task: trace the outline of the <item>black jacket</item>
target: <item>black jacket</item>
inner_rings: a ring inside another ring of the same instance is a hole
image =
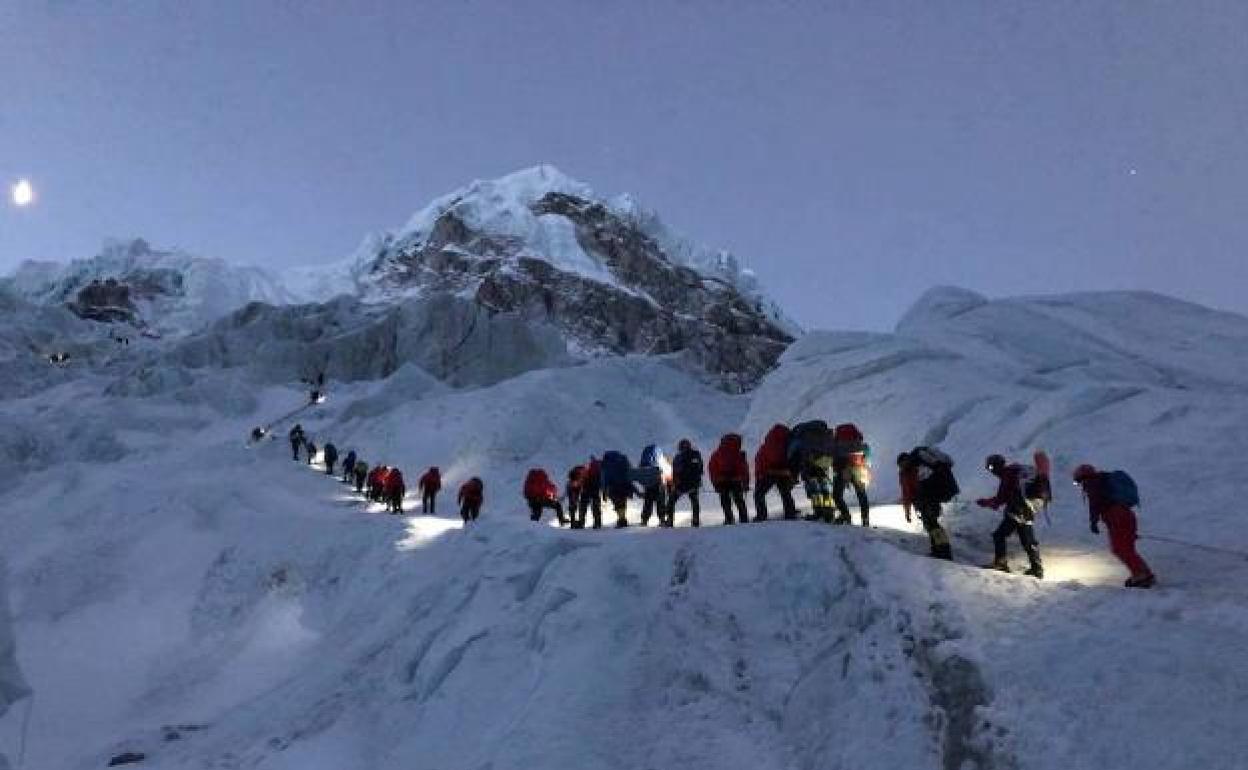
[[[678,452],[673,461],[673,485],[676,492],[680,493],[700,489],[703,475],[703,461],[700,452],[696,449],[689,449]]]

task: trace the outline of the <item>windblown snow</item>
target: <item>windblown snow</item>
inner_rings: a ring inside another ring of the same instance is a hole
[[[286,309],[256,305],[177,339],[110,340],[106,329],[59,309],[2,294],[1,561],[8,563],[8,602],[0,601],[0,753],[14,763],[29,711],[26,768],[99,768],[124,758],[143,768],[379,769],[632,768],[921,768],[997,770],[1236,768],[1248,750],[1241,705],[1248,688],[1248,602],[1240,589],[1248,568],[1237,481],[1248,419],[1248,320],[1154,295],[1113,293],[993,300],[952,288],[924,296],[892,334],[813,332],[800,338],[752,393],[729,394],[667,356],[621,355],[578,360],[527,336],[532,350],[497,361],[508,326],[480,327],[463,358],[413,353],[402,340],[419,333],[418,311],[360,307],[356,297]],[[751,453],[772,423],[809,417],[858,423],[874,448],[873,529],[781,521],[721,528],[717,503],[705,492],[703,528],[691,529],[683,507],[674,530],[571,531],[530,523],[518,490],[528,468],[543,465],[557,478],[590,454],[693,439],[708,456],[722,432],[741,430]],[[1058,502],[1038,528],[1049,573],[1044,581],[984,571],[994,516],[956,503],[947,514],[956,564],[928,560],[924,535],[897,510],[892,456],[919,443],[939,444],[953,455],[967,500],[992,491],[981,459],[994,450],[1022,459],[1044,447],[1055,459]],[[386,516],[318,468],[291,461],[284,433],[297,419],[314,439],[404,469],[410,490],[424,466],[442,465],[446,487],[436,515]],[[1064,480],[1081,461],[1128,469],[1142,485],[1141,548],[1162,579],[1151,592],[1122,590],[1123,571],[1088,528],[1082,502]],[[247,446],[247,434],[307,401],[298,379],[327,364],[329,400],[272,426],[274,439]],[[474,474],[487,484],[483,519],[464,529],[453,507],[453,489]],[[559,242],[558,226],[506,216],[505,206],[478,215]],[[544,192],[572,184],[541,170],[526,178]],[[32,352],[65,347],[76,355],[55,365]],[[377,327],[366,316],[415,313]],[[472,193],[482,201],[508,201],[485,186]]]

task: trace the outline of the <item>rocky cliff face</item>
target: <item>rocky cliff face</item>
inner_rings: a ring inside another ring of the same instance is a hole
[[[504,314],[553,326],[567,338],[571,351],[588,356],[634,354],[678,354],[695,367],[706,371],[730,390],[748,390],[770,369],[797,332],[765,299],[732,280],[680,261],[628,211],[594,199],[587,190],[551,169],[541,168],[475,186],[427,208],[403,234],[380,241],[366,268],[365,296],[454,294],[471,300],[492,314]]]

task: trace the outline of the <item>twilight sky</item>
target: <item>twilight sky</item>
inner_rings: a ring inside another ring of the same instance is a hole
[[[104,237],[140,235],[156,244],[271,267],[339,260],[368,232],[400,225],[429,199],[467,183],[544,161],[608,194],[630,191],[694,239],[736,251],[799,321],[817,327],[888,329],[924,288],[953,283],[996,295],[1107,288],[1150,288],[1245,313],[1248,306],[1248,1],[1003,2],[526,0],[420,2],[8,0],[0,3],[0,182],[30,177],[40,197],[32,208],[0,203],[0,272],[24,258],[66,259],[94,255]]]

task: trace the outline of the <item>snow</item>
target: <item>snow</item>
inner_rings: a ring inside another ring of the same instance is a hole
[[[1237,482],[1248,416],[1247,319],[1140,293],[993,300],[946,288],[924,297],[892,334],[813,332],[798,340],[756,392],[736,397],[710,388],[659,357],[614,357],[576,365],[498,360],[515,352],[483,345],[473,355],[499,376],[457,383],[411,356],[370,372],[360,346],[376,317],[353,300],[272,312],[254,334],[236,316],[183,340],[149,341],[122,351],[67,314],[9,296],[0,325],[14,361],[25,361],[27,339],[81,333],[82,358],[34,387],[18,387],[36,368],[6,374],[0,432],[0,560],[9,564],[8,594],[0,589],[0,752],[13,756],[24,707],[2,709],[29,685],[34,695],[27,767],[101,768],[120,751],[143,751],[148,768],[373,769],[896,767],[995,770],[1231,767],[1248,749],[1239,705],[1248,686],[1248,614],[1241,588],[1248,566]],[[875,449],[874,529],[782,522],[721,528],[717,501],[703,492],[704,528],[572,532],[530,522],[518,493],[525,471],[540,464],[558,478],[591,453],[693,440],[708,457],[722,432],[741,429],[751,452],[771,423],[812,416],[859,423]],[[990,491],[980,461],[991,450],[1023,458],[1042,446],[1055,458],[1058,501],[1040,530],[1048,572],[1045,582],[981,571],[997,515],[958,503],[947,511],[957,565],[926,559],[926,537],[896,508],[891,456],[918,443],[938,443],[954,456],[965,499]],[[247,446],[248,431],[304,403],[307,392],[276,380],[281,368],[251,358],[299,355],[300,313],[339,330],[302,344],[332,360],[328,400],[295,416],[316,442],[403,467],[410,489],[425,466],[440,464],[446,481],[437,516],[386,517],[318,469],[291,461],[282,423],[269,441]],[[1129,469],[1142,486],[1142,532],[1141,549],[1161,575],[1160,589],[1132,593],[1065,478],[1082,461]],[[474,474],[487,482],[483,520],[465,530],[452,505],[455,487]]]

